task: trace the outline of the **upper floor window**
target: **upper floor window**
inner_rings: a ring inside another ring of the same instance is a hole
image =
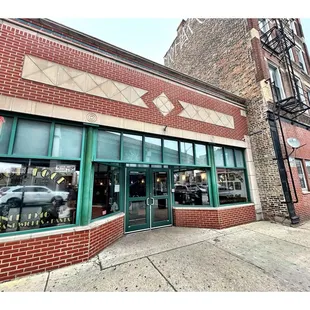
[[[295,61],[295,60],[293,52],[293,48],[290,48],[289,51],[289,55],[291,60],[294,61]]]
[[[303,54],[302,50],[298,48],[297,51],[299,65],[301,69],[307,73],[306,67]]]
[[[268,32],[270,28],[269,27],[269,20],[265,18],[262,18],[258,20],[259,28],[260,29],[262,33],[264,33]]]
[[[299,178],[300,180],[301,187],[303,191],[307,191],[308,189],[306,180],[303,167],[302,162],[303,161],[299,159],[295,159],[297,169]]]
[[[298,89],[299,95],[300,93],[300,98],[303,103],[306,103],[306,101],[303,88],[301,83],[300,79],[296,78],[296,82]]]
[[[269,64],[269,70],[271,81],[272,82],[274,83],[274,88],[275,94],[278,100],[280,99],[284,99],[285,95],[282,82],[280,73],[278,68],[274,66]]]
[[[290,27],[293,31],[296,36],[297,34],[296,25],[294,20],[290,21]]]

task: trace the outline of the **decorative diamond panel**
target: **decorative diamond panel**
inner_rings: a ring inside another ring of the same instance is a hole
[[[161,113],[165,116],[171,112],[174,108],[174,106],[170,101],[167,96],[163,93],[153,100],[153,102]]]
[[[179,114],[179,116],[187,118],[205,122],[225,127],[234,129],[234,119],[232,116],[208,109],[188,103],[179,100],[179,101],[182,106],[184,110]]]
[[[32,56],[26,54],[22,74],[22,78],[67,89],[113,100],[141,107],[148,108],[141,97],[148,92],[142,89],[108,79],[82,71],[78,70]]]

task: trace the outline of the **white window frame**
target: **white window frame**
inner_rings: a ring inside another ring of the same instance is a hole
[[[306,73],[307,73],[307,70],[304,58],[303,52],[301,48],[297,47],[298,63],[299,67]],[[302,64],[302,66],[299,65]]]
[[[268,63],[268,67],[271,80],[271,82],[275,82],[275,86],[279,88],[280,92],[281,99],[284,99],[286,95],[285,94],[283,86],[282,79],[279,68],[275,66],[272,64]],[[272,74],[272,70],[276,71],[275,72],[275,81]]]
[[[302,102],[306,104],[306,99],[304,94],[304,90],[302,86],[302,84],[300,78],[296,77],[297,85],[299,87],[300,97],[302,101]]]
[[[300,185],[302,189],[302,191],[308,191],[308,187],[306,177],[305,175],[303,166],[302,161],[301,159],[296,159],[295,157],[295,161],[297,170],[298,171],[297,163],[300,163],[300,166],[302,174],[297,173],[299,174],[298,175],[300,180],[300,176],[301,176],[305,185],[305,187],[302,187],[302,183],[300,181]]]

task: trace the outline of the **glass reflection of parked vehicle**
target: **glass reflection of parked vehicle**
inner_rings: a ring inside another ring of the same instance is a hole
[[[179,204],[196,205],[201,205],[202,203],[202,191],[195,185],[192,186],[188,185],[180,185],[176,184],[175,187],[175,202]]]
[[[54,204],[57,202],[57,204],[62,205],[66,200],[67,202],[68,192],[62,191],[53,191],[46,187],[42,186],[13,186],[11,187],[5,187],[4,191],[2,187],[0,193],[0,204],[4,204],[17,205],[23,200],[24,205],[25,204],[46,203],[50,202]]]

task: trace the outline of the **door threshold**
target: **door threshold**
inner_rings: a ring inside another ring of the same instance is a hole
[[[174,226],[171,224],[167,225],[161,226],[156,227],[143,229],[126,232],[124,232],[124,234],[128,234],[140,232],[147,231],[149,231],[162,228]]]

